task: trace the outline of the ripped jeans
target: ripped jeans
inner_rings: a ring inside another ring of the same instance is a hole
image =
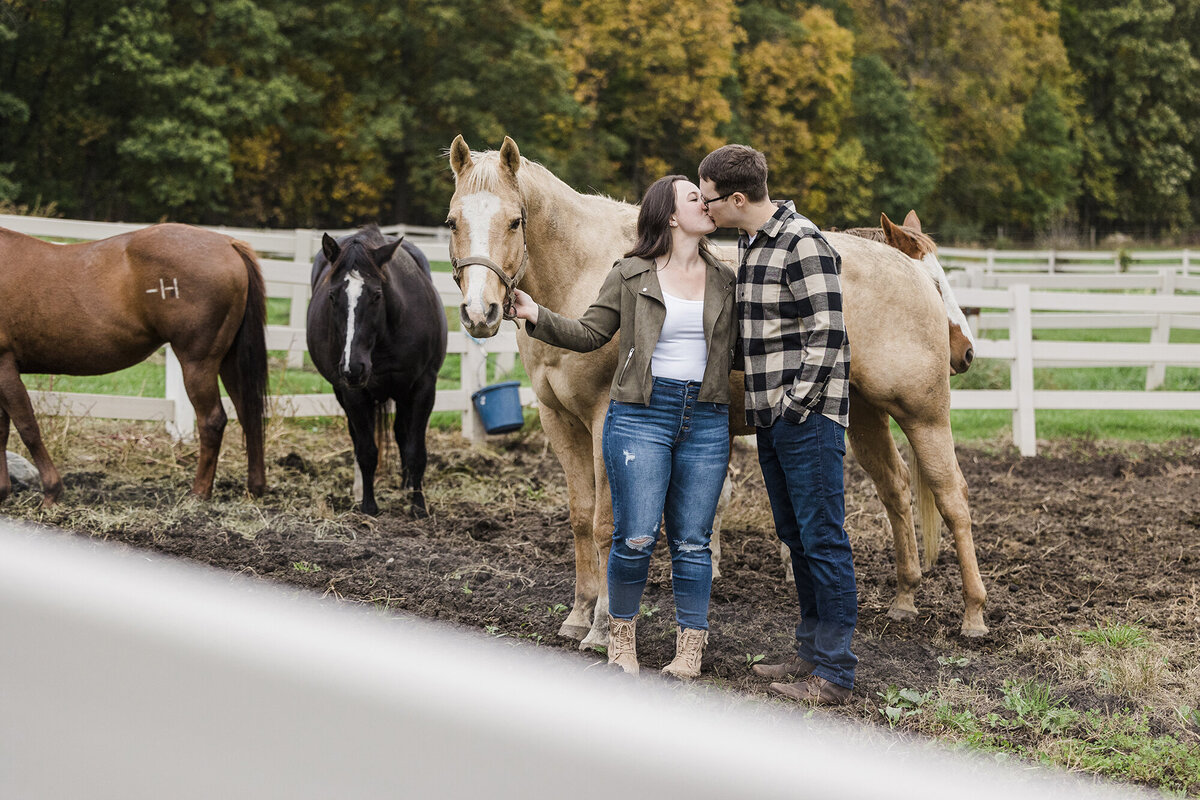
[[[729,453],[728,407],[724,404],[697,401],[700,383],[654,378],[650,405],[610,402],[603,431],[603,454],[612,496],[614,532],[607,568],[610,615],[627,620],[637,616],[648,573],[650,560],[663,520],[672,560],[672,584],[679,627],[707,630],[712,578],[710,541],[715,513],[725,478]]]

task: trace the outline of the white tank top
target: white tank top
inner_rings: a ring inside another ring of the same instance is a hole
[[[703,325],[704,300],[686,300],[662,291],[666,309],[666,317],[652,357],[651,368],[652,375],[656,377],[698,382],[703,379],[707,357],[707,347]]]

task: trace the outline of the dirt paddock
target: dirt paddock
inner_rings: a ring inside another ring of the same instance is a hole
[[[945,530],[939,560],[918,593],[919,618],[902,624],[885,616],[895,585],[891,539],[882,507],[863,471],[847,456],[847,522],[859,575],[860,621],[853,645],[860,662],[853,704],[832,713],[885,725],[888,687],[925,692],[965,686],[1000,709],[1005,681],[1041,680],[1080,713],[1156,704],[1150,734],[1168,730],[1171,708],[1200,705],[1197,641],[1200,624],[1200,441],[1161,445],[1055,444],[1024,460],[1008,445],[958,448],[959,460],[969,485],[976,548],[989,599],[985,612],[991,635],[974,641],[958,636],[963,604],[957,565]],[[86,423],[59,444],[66,491],[61,507],[43,513],[33,492],[16,494],[0,511],[306,589],[326,596],[399,610],[539,646],[575,651],[575,644],[555,636],[573,596],[573,553],[562,470],[539,431],[494,438],[474,449],[454,433],[431,433],[427,496],[432,517],[412,519],[394,477],[379,481],[380,517],[373,519],[355,513],[349,496],[353,462],[341,427],[273,426],[268,449],[268,494],[259,502],[243,496],[245,468],[231,427],[212,503],[184,499],[196,453],[147,428]],[[797,608],[792,587],[786,583],[754,452],[740,445],[735,451],[737,486],[725,523],[722,577],[715,583],[703,681],[717,689],[768,700],[767,687],[747,667],[760,656],[772,659],[791,649]],[[1172,665],[1153,674],[1151,685],[1128,691],[1081,668],[1050,664],[1041,642],[1115,624],[1137,625]],[[655,552],[638,635],[643,669],[655,669],[671,659],[675,632],[666,546]],[[1198,737],[1185,727],[1172,733],[1194,748]]]

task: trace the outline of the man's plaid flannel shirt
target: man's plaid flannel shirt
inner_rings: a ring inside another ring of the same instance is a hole
[[[785,202],[751,241],[744,233],[740,238],[737,295],[745,369],[747,424],[769,428],[779,416],[800,423],[813,411],[848,427],[850,350],[844,322],[840,273],[842,259],[812,222],[797,212],[791,202]]]

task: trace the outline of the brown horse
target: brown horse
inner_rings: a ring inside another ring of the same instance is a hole
[[[129,367],[168,343],[180,362],[187,394],[197,414],[200,454],[192,494],[211,497],[218,454],[227,418],[219,395],[218,374],[224,383],[245,434],[248,463],[247,489],[256,497],[264,491],[263,421],[267,373],[265,334],[266,304],[262,273],[251,247],[221,234],[179,224],[161,224],[91,243],[56,245],[0,227],[0,423],[0,452],[7,446],[10,417],[38,468],[47,507],[61,495],[62,481],[45,447],[20,373],[98,375]],[[0,457],[0,501],[7,497],[11,487],[6,462]]]
[[[898,589],[888,614],[900,619],[915,616],[914,594],[921,578],[910,499],[909,474],[887,427],[889,416],[897,421],[910,441],[918,467],[912,471],[929,487],[917,497],[932,498],[954,535],[962,575],[965,609],[962,631],[969,636],[986,634],[982,611],[986,598],[975,557],[966,487],[955,456],[949,420],[949,348],[945,307],[933,281],[922,266],[893,248],[850,235],[831,233],[829,239],[843,257],[844,314],[853,350],[850,439],[857,458],[874,481],[891,523],[897,555]],[[542,305],[569,316],[580,316],[594,298],[609,268],[633,242],[638,208],[606,198],[578,194],[543,167],[522,159],[515,143],[507,137],[499,152],[472,153],[460,135],[451,146],[450,161],[457,181],[447,221],[452,230],[451,255],[464,300],[459,311],[464,328],[477,338],[496,334],[511,286],[518,282]],[[534,341],[520,331],[517,345],[539,401],[542,423],[566,473],[576,553],[575,603],[559,634],[583,639],[581,647],[601,646],[606,640],[607,591],[604,569],[612,527],[612,512],[600,441],[616,353],[615,342],[589,354],[577,354]]]

